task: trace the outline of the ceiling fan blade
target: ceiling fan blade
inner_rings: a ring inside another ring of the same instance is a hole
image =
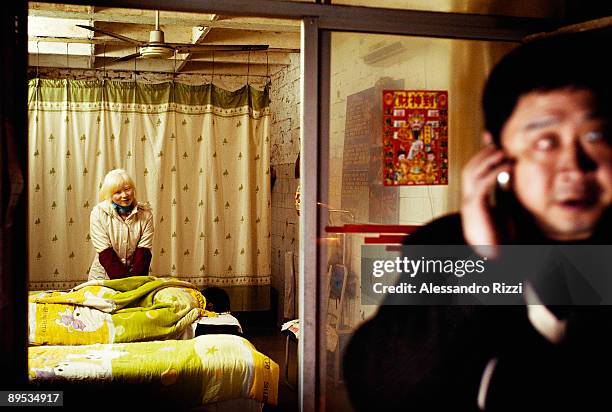
[[[608,32],[608,37],[612,31],[612,16],[605,17],[565,26],[558,28],[552,31],[536,33],[527,36],[522,39],[523,42],[528,42],[542,38],[553,37],[565,33],[572,33],[588,31],[598,31],[602,33]]]
[[[193,53],[211,51],[250,51],[267,50],[269,46],[267,45],[199,45],[177,44],[171,44],[171,46],[175,48],[178,53]]]
[[[75,26],[90,30],[94,32],[104,34],[135,45],[142,45],[144,42],[139,41],[128,37],[124,36],[105,30],[91,26],[81,25],[77,25]]]
[[[137,53],[135,53],[124,56],[114,59],[109,63],[112,63],[121,62],[131,60],[137,58],[141,56],[141,53],[139,52]]]

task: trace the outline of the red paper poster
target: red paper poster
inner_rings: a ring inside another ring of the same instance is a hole
[[[410,185],[446,185],[448,181],[448,91],[383,90],[383,151],[384,173],[383,180],[385,186]]]

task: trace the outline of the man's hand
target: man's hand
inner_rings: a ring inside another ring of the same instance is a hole
[[[492,138],[487,132],[484,136],[484,141],[488,144],[473,157],[465,166],[462,173],[462,199],[461,212],[463,234],[468,244],[473,246],[484,245],[496,245],[500,243],[501,235],[493,217],[489,200],[490,193],[494,190],[498,174],[505,171],[510,173],[512,166],[511,162],[507,159],[503,151],[491,143]]]

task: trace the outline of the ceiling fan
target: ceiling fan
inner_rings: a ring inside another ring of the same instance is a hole
[[[527,36],[522,39],[523,42],[528,42],[543,38],[552,37],[566,33],[573,33],[591,31],[596,31],[600,33],[607,33],[608,37],[612,35],[612,16],[608,16],[606,17],[598,18],[582,22],[561,27],[553,31],[536,33]]]
[[[156,9],[155,30],[150,31],[149,41],[141,41],[134,39],[115,33],[91,26],[81,25],[77,26],[94,32],[104,34],[126,42],[138,47],[138,52],[114,59],[113,62],[117,62],[126,61],[141,57],[144,58],[168,58],[172,56],[176,53],[193,53],[211,51],[248,51],[267,50],[269,45],[212,45],[198,44],[176,43],[167,43],[164,39],[164,33],[159,26],[159,11]]]

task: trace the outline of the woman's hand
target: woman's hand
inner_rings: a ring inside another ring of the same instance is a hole
[[[507,159],[503,151],[493,144],[491,135],[486,133],[483,139],[487,145],[474,156],[465,166],[462,173],[462,201],[460,215],[461,213],[463,234],[468,244],[473,246],[486,245],[496,245],[500,243],[501,237],[500,230],[494,219],[489,201],[489,197],[495,187],[498,174],[504,171],[510,173],[512,166],[511,162]]]

